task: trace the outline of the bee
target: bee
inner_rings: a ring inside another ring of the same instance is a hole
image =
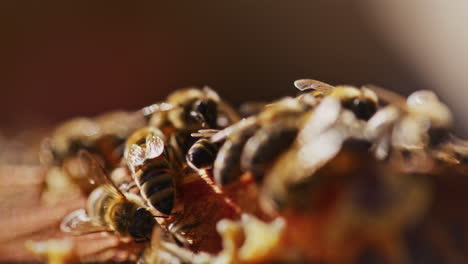
[[[370,151],[373,143],[366,135],[367,121],[359,120],[353,112],[343,106],[341,102],[332,97],[325,97],[315,109],[311,112],[291,147],[279,156],[272,167],[268,169],[260,186],[259,197],[263,209],[273,214],[280,214],[287,219],[290,231],[296,247],[305,249],[305,253],[319,254],[324,258],[333,260],[338,263],[355,258],[371,240],[374,247],[395,263],[405,263],[408,257],[404,252],[405,248],[402,239],[402,233],[423,217],[429,206],[430,189],[425,178],[417,175],[403,173],[388,162],[378,160]],[[318,249],[311,246],[310,240],[303,239],[316,234]],[[356,242],[353,246],[349,247],[351,239]],[[331,252],[341,252],[337,256]],[[317,226],[324,230],[318,231]]]
[[[201,129],[214,129],[226,126],[239,120],[238,115],[235,110],[221,99],[217,93],[208,87],[204,87],[203,89],[189,88],[179,90],[169,95],[164,103],[158,104],[158,110],[154,111],[148,125],[159,128],[164,134],[168,138],[168,142],[175,148],[180,158],[183,159],[189,148],[194,142],[194,138],[189,135]]]
[[[87,175],[82,174],[77,156],[79,150],[84,149],[96,155],[108,173],[119,166],[123,155],[123,144],[127,136],[135,129],[145,124],[144,115],[141,111],[133,112],[115,111],[100,115],[94,118],[77,118],[67,121],[55,129],[50,138],[47,138],[43,141],[40,154],[41,162],[52,169],[60,170],[63,180],[69,182],[75,187],[79,187],[80,190],[89,193],[95,187],[88,182]],[[53,190],[53,179],[47,178],[45,197],[50,193],[58,193],[62,190]]]
[[[126,137],[137,128],[145,125],[144,116],[141,111],[135,112],[114,111],[100,115],[94,118],[75,118],[65,122],[56,128],[49,139],[44,142],[43,153],[44,161],[60,163],[67,158],[75,155],[81,149],[85,149],[91,152],[99,154],[103,159],[108,167],[114,167],[119,163],[123,153],[123,144]]]
[[[287,97],[267,105],[256,115],[245,119],[215,134],[210,138],[212,149],[222,142],[213,164],[213,172],[216,183],[223,185],[237,181],[244,170],[251,172],[258,181],[262,180],[265,171],[279,155],[289,148],[296,138],[299,130],[303,127],[306,119],[313,113],[315,108],[326,98],[332,98],[340,104],[340,108],[346,109],[354,115],[357,120],[366,121],[376,112],[378,105],[378,100],[374,92],[366,88],[359,89],[351,86],[333,86],[314,80],[300,80],[295,82],[295,86],[302,91],[314,90],[294,98]],[[195,144],[193,149],[189,150],[188,162],[196,167],[196,148],[201,144]],[[209,142],[205,139],[200,139],[206,149]],[[205,154],[198,148],[200,155]],[[210,168],[205,164],[201,164],[205,168]]]
[[[463,141],[455,138],[450,132],[453,121],[452,114],[446,105],[440,101],[433,92],[426,90],[417,91],[413,93],[406,99],[399,95],[375,86],[370,86],[387,105],[378,111],[369,121],[366,128],[366,132],[371,139],[375,141],[374,151],[379,159],[385,159],[391,154],[392,158],[398,159],[406,168],[411,170],[428,171],[432,166],[431,158],[441,159],[450,163],[458,163],[466,157],[466,153]]]
[[[146,207],[143,201],[139,196],[129,193],[122,193],[109,178],[104,169],[94,157],[88,152],[83,150],[78,153],[84,169],[89,171],[88,175],[90,175],[93,182],[100,185],[92,191],[87,201],[86,209],[79,209],[66,216],[61,223],[60,228],[63,232],[78,235],[102,231],[113,232],[121,236],[133,238],[140,241],[149,240],[153,229],[156,225],[155,218]]]
[[[152,127],[145,127],[136,131],[127,139],[124,157],[131,171],[136,184],[140,190],[143,197],[152,208],[166,215],[170,215],[174,208],[176,197],[176,191],[177,171],[181,166],[177,161],[173,148],[170,144],[165,145],[164,141],[165,137],[159,129]]]
[[[232,218],[236,216],[237,208],[226,200],[224,196],[218,192],[219,188],[213,184],[201,174],[193,172],[185,163],[178,163],[174,149],[170,143],[166,143],[163,133],[155,127],[145,127],[134,132],[128,139],[126,145],[125,158],[141,194],[151,208],[160,213],[163,218],[160,223],[178,241],[194,250],[215,251],[219,246],[219,238],[215,232],[214,225],[222,216]],[[223,212],[212,214],[214,208]]]

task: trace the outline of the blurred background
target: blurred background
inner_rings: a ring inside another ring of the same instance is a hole
[[[468,34],[465,28],[468,23],[468,2],[458,1],[416,0],[373,1],[369,0],[339,0],[263,1],[237,0],[233,1],[192,1],[184,3],[173,1],[143,1],[130,5],[119,2],[89,1],[1,1],[0,6],[0,99],[0,131],[7,136],[16,131],[38,126],[46,126],[77,115],[93,115],[113,109],[136,109],[162,99],[171,91],[180,87],[209,85],[234,104],[249,100],[266,100],[296,93],[293,81],[300,78],[313,78],[333,84],[375,84],[406,94],[418,89],[431,89],[436,91],[455,113],[457,133],[467,137],[468,125],[463,109],[468,93],[466,67],[468,63]]]
[[[312,78],[332,84],[376,84],[406,95],[418,89],[433,89],[452,110],[455,116],[455,130],[460,136],[468,138],[468,123],[465,115],[468,78],[465,70],[468,66],[468,1],[412,0],[307,0],[285,1],[264,0],[198,1],[139,1],[130,5],[121,1],[4,1],[0,3],[0,214],[0,226],[7,228],[0,235],[0,260],[25,260],[24,242],[32,232],[35,240],[44,235],[36,230],[46,230],[46,238],[59,232],[49,227],[57,224],[65,213],[83,205],[84,197],[66,197],[59,206],[30,210],[38,204],[44,172],[37,167],[2,167],[2,161],[12,164],[37,164],[37,152],[31,152],[28,143],[42,138],[47,129],[65,119],[77,116],[91,116],[107,111],[119,109],[135,110],[161,100],[177,88],[209,85],[234,105],[253,100],[268,100],[297,93],[292,81],[302,78]],[[434,186],[438,187],[434,196],[439,199],[431,216],[437,220],[447,215],[463,224],[468,217],[465,212],[466,184],[445,175],[436,179]],[[468,252],[468,243],[464,243],[464,252]],[[420,263],[442,263],[426,260]],[[91,246],[85,238],[83,244]]]

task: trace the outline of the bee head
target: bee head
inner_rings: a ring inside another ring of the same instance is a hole
[[[153,230],[153,228],[156,223],[156,222],[153,215],[145,208],[138,208],[135,212],[133,217],[129,226],[129,232],[132,237],[137,238],[144,238],[149,239]]]
[[[201,123],[206,127],[212,128],[216,128],[217,126],[217,104],[213,99],[209,98],[202,98],[204,99],[199,99],[194,102],[191,107],[190,114],[190,116],[196,120],[197,121]]]
[[[376,94],[368,88],[364,87],[360,89],[350,86],[338,86],[333,92],[341,101],[342,106],[347,109],[354,113],[355,117],[359,119],[367,121],[376,113],[378,106],[378,99]]]
[[[368,120],[374,115],[377,110],[377,106],[376,102],[368,98],[358,97],[354,97],[356,98],[351,98],[346,100],[342,102],[343,107],[353,112],[356,117],[357,118],[363,120]]]

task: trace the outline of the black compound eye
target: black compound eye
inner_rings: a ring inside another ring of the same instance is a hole
[[[212,100],[197,100],[193,105],[191,113],[191,117],[192,116],[199,121],[205,123],[210,127],[216,127],[217,109],[217,103]]]
[[[197,111],[202,114],[206,114],[207,110],[208,107],[206,102],[200,100],[196,102],[194,107],[195,109],[195,111]]]
[[[367,99],[358,98],[354,98],[343,102],[343,107],[344,107],[350,110],[355,114],[356,118],[363,120],[368,120],[374,115],[377,110],[377,106],[375,102],[371,100]]]

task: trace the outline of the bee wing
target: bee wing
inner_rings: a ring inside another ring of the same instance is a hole
[[[375,85],[368,84],[368,85],[363,86],[363,88],[366,88],[374,92],[377,96],[379,100],[384,101],[390,104],[392,104],[400,108],[406,109],[406,99],[402,96],[398,94]]]
[[[210,88],[211,87],[205,86],[203,87],[203,91],[205,94],[205,96],[209,98],[215,100],[213,101],[217,102],[221,101],[220,97],[217,92]]]
[[[132,144],[129,148],[128,150],[128,154],[126,156],[127,164],[132,170],[137,166],[142,165],[146,157],[146,153],[145,152],[140,146],[136,144]]]
[[[214,142],[219,142],[225,139],[234,133],[255,126],[257,122],[257,118],[255,117],[248,117],[250,118],[245,118],[238,122],[218,132],[211,137],[211,141]]]
[[[171,109],[172,108],[173,108],[172,104],[166,103],[167,102],[164,102],[160,103],[156,103],[145,107],[140,110],[144,116],[149,116],[158,111],[166,111]]]
[[[150,159],[155,158],[159,156],[163,153],[164,149],[164,142],[162,138],[158,136],[153,133],[149,133],[146,138],[146,140],[145,159]]]
[[[80,150],[78,155],[82,168],[90,178],[90,182],[94,184],[103,185],[108,188],[110,192],[122,198],[126,198],[123,194],[111,180],[106,173],[104,169],[101,165],[88,151],[84,150]]]
[[[215,134],[221,130],[217,129],[201,129],[197,131],[199,132],[193,133],[190,134],[192,135],[190,136],[199,138],[206,137],[210,137],[214,135]]]
[[[98,232],[112,231],[108,228],[98,222],[88,217],[84,209],[78,209],[65,216],[60,225],[60,228],[62,232],[70,233],[74,235],[79,235]]]
[[[311,79],[299,79],[301,80],[296,80],[294,83],[295,87],[299,89],[300,91],[311,90],[309,89],[325,92],[334,89],[334,86],[315,80]]]

